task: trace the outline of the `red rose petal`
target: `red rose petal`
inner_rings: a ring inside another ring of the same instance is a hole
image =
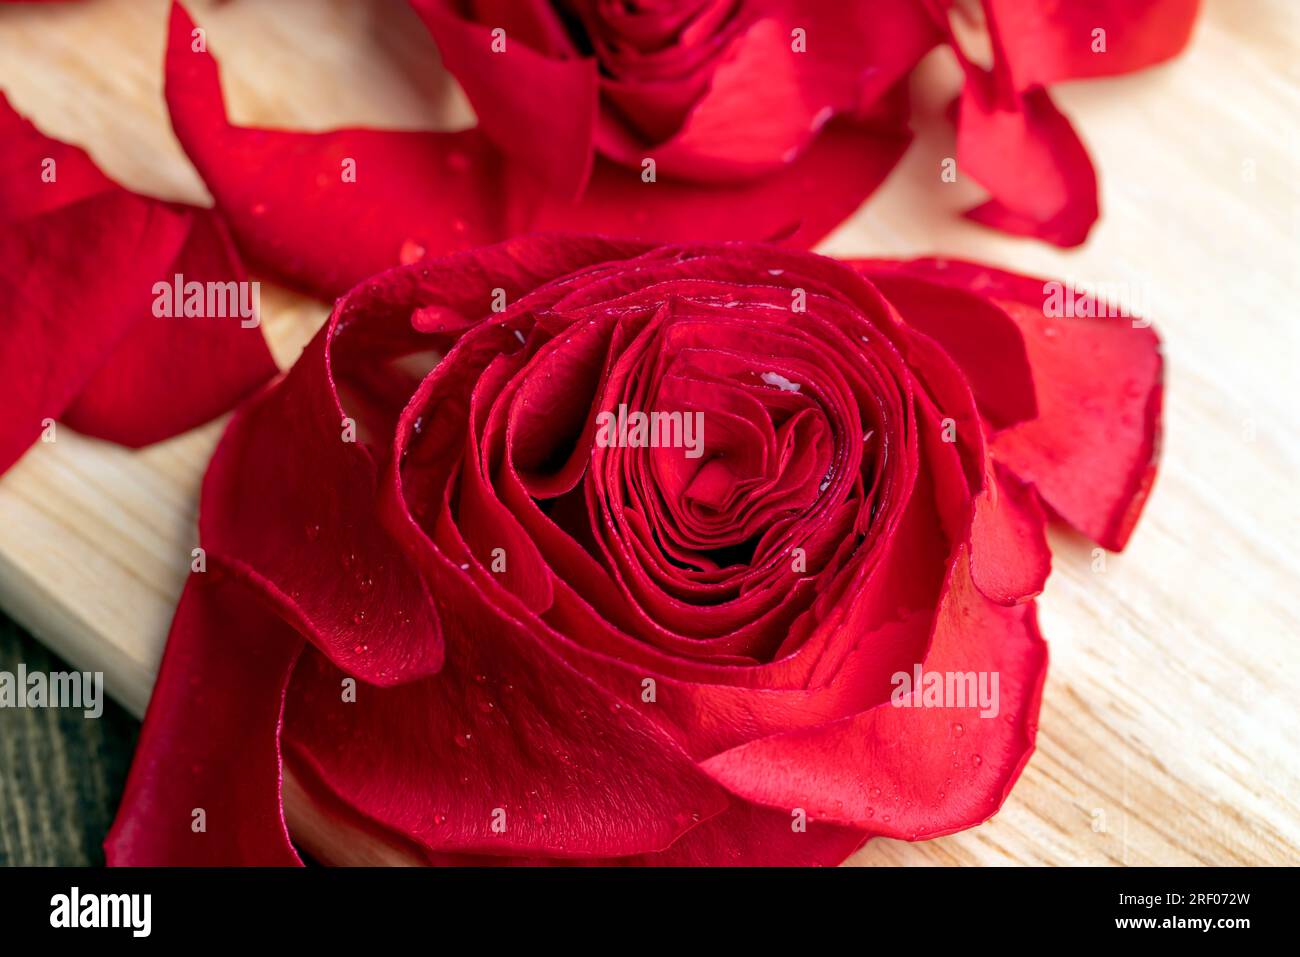
[[[574,204],[543,195],[526,216],[536,229],[587,232],[665,240],[693,239],[704,240],[780,240],[796,246],[812,246],[852,214],[888,175],[908,145],[909,135],[901,132],[880,132],[864,126],[835,121],[796,159],[780,171],[755,181],[729,187],[667,179],[644,183],[639,169],[629,169],[604,160],[598,161],[583,198]]]
[[[910,275],[908,262],[866,261],[853,263],[882,291],[908,324],[939,342],[963,370],[982,414],[995,429],[1034,418],[1037,412],[1033,378],[1023,338],[1016,323],[991,300],[972,292]]]
[[[1040,416],[992,437],[993,456],[1023,480],[1033,484],[1049,506],[1071,524],[1106,549],[1119,550],[1126,544],[1154,482],[1159,449],[1164,367],[1157,336],[1151,328],[1132,328],[1129,319],[1060,319],[1044,317],[1040,309],[1017,305],[1008,309],[1024,329],[1038,389]]]
[[[994,434],[990,442],[994,457],[1023,481],[1033,484],[1048,506],[1074,527],[1107,549],[1123,549],[1154,483],[1161,441],[1163,365],[1159,339],[1147,320],[1121,316],[1118,307],[1102,302],[1097,309],[1109,314],[1094,318],[1058,318],[1045,315],[1050,294],[1068,287],[975,264],[951,260],[920,260],[907,265],[912,273],[966,289],[996,301],[1021,330],[1033,372],[1039,412],[1037,419]]]
[[[192,575],[181,597],[118,814],[104,845],[110,866],[293,866],[301,863],[289,840],[280,801],[281,770],[279,736],[286,685],[302,648],[302,638],[279,615],[286,614],[256,577],[237,567],[219,568],[213,563],[205,573]]]
[[[85,386],[63,417],[73,429],[133,447],[148,445],[197,426],[224,412],[278,372],[259,326],[239,316],[163,317],[148,315],[135,325],[107,362]],[[170,268],[174,273],[159,280],[172,286],[175,273],[183,276],[185,282],[247,283],[247,277],[223,222],[208,210],[189,210],[190,232]]]
[[[448,647],[447,668],[435,678],[387,689],[362,688],[355,703],[342,703],[337,692],[342,674],[317,655],[309,655],[295,675],[286,712],[286,747],[311,764],[319,778],[358,811],[431,850],[566,857],[621,856],[660,850],[696,824],[726,808],[726,799],[652,718],[624,705],[546,650],[545,638],[492,612],[480,603],[448,603],[445,609],[446,633],[459,639]],[[448,597],[457,579],[469,588],[467,577],[448,567],[436,575]]]
[[[1017,90],[1071,79],[1124,74],[1154,65],[1177,55],[1188,44],[1201,0],[1094,0],[1085,4],[1057,3],[1026,3],[1021,0],[984,0],[988,22],[1005,57]],[[1097,30],[1104,31],[1104,50],[1099,48]]]
[[[804,808],[815,820],[861,828],[875,835],[911,840],[940,836],[983,822],[1000,807],[1031,754],[1047,660],[1046,647],[1038,631],[1033,604],[1005,607],[988,600],[974,585],[964,550],[952,567],[929,650],[923,663],[924,673],[972,672],[998,675],[997,716],[981,717],[981,707],[897,707],[888,701],[860,715],[817,727],[759,739],[711,758],[702,765],[734,794],[774,809]]]
[[[78,147],[52,139],[39,132],[33,124],[15,110],[4,95],[0,92],[0,140],[6,147],[0,155],[0,222],[10,222],[52,210],[118,187],[101,172],[86,152]]]
[[[1003,605],[1019,604],[1041,593],[1051,568],[1051,555],[1045,535],[1045,517],[1036,493],[998,467],[990,485],[976,498],[971,531],[970,572],[975,584],[986,597]]]
[[[180,4],[173,4],[166,60],[166,98],[175,132],[227,220],[242,250],[270,271],[331,299],[365,278],[401,263],[495,241],[507,232],[502,219],[501,168],[497,153],[479,130],[445,133],[343,129],[318,134],[235,127],[227,119],[216,62],[209,52],[194,52],[190,46],[193,23]]]
[[[164,202],[127,191],[104,176],[83,149],[46,137],[0,97],[0,131],[7,148],[0,160],[0,244],[5,249],[3,289],[25,309],[11,309],[2,320],[12,345],[4,357],[24,367],[3,380],[7,388],[27,393],[24,398],[5,397],[22,408],[37,397],[41,418],[63,418],[73,429],[135,447],[157,441],[198,425],[225,411],[277,371],[259,327],[242,328],[240,317],[163,318],[150,314],[155,284],[182,275],[183,281],[243,283],[247,277],[224,227],[211,211]],[[14,460],[35,430],[21,415],[11,426],[28,439],[6,435],[0,473]]]
[[[1033,236],[1067,248],[1083,243],[1098,215],[1096,175],[1086,149],[1065,117],[1057,110],[1044,88],[1035,88],[1017,96],[1011,106],[1000,104],[969,80],[961,101],[957,146],[959,166],[991,193],[990,201],[966,213],[973,220],[1010,233]]]
[[[379,465],[365,439],[360,413],[343,409],[327,366],[325,343],[337,325],[333,321],[314,338],[279,387],[244,405],[232,420],[210,464],[204,483],[200,519],[201,542],[210,554],[235,556],[299,605],[310,628],[305,636],[332,660],[356,676],[374,684],[389,685],[438,672],[443,660],[441,629],[426,587],[403,560],[390,537],[368,512],[376,499]]]
[[[531,49],[524,37],[512,33],[505,23],[476,23],[462,17],[447,0],[411,0],[411,4],[426,24],[437,45],[445,67],[457,78],[474,108],[482,134],[517,163],[533,171],[550,190],[567,199],[581,194],[591,170],[598,103],[598,72],[595,60],[589,57],[555,58]],[[493,30],[503,30],[504,49],[495,52]]]
[[[0,314],[0,381],[6,413],[0,419],[0,473],[6,470],[45,427],[44,420],[57,420],[148,310],[152,284],[174,258],[184,239],[187,218],[124,191],[104,193],[0,229],[0,289],[4,289],[6,302]]]

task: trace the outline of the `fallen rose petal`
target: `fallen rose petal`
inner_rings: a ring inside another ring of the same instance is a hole
[[[1097,0],[1088,4],[1050,3],[1025,3],[1020,0],[984,0],[991,32],[1004,56],[1017,90],[1073,79],[1118,75],[1150,67],[1176,56],[1187,46],[1199,9],[1201,0]]]
[[[195,427],[223,413],[274,375],[278,371],[265,343],[255,302],[241,291],[234,294],[231,301],[253,306],[252,315],[149,317],[136,323],[103,367],[90,379],[64,414],[65,422],[78,431],[132,447],[146,446]],[[170,268],[175,272],[158,281],[174,287],[175,275],[183,276],[185,282],[216,283],[226,290],[232,282],[247,290],[249,281],[223,221],[207,210],[187,209],[190,231]]]
[[[128,191],[109,180],[81,148],[46,137],[0,96],[0,135],[8,147],[0,163],[0,243],[5,250],[1,288],[25,309],[11,309],[2,320],[7,338],[16,345],[5,356],[24,366],[6,379],[6,400],[24,407],[35,400],[38,419],[59,418],[86,434],[133,446],[155,442],[195,427],[223,412],[275,374],[275,366],[254,315],[158,316],[159,283],[170,289],[179,275],[182,282],[216,283],[237,290],[250,288],[243,267],[222,223],[211,211],[153,199]],[[0,458],[2,473],[39,428],[20,416]]]
[[[1098,216],[1096,174],[1086,150],[1068,121],[1057,109],[1044,88],[1035,88],[1017,96],[1013,108],[1005,108],[979,92],[979,86],[969,82],[961,101],[958,125],[958,158],[959,166],[991,193],[990,201],[966,213],[971,219],[1010,233],[1035,236],[1063,247],[1081,245]]]
[[[53,421],[59,418],[147,312],[153,280],[173,260],[184,239],[188,221],[157,203],[146,203],[124,192],[107,192],[0,229],[0,289],[5,290],[6,307],[0,315],[0,334],[6,345],[0,352],[0,379],[6,412],[0,427],[0,473],[6,470]],[[99,241],[88,248],[87,238]]]

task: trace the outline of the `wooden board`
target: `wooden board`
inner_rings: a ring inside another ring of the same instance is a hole
[[[921,119],[926,132],[881,192],[821,247],[827,254],[911,255],[938,251],[1086,284],[1130,289],[1158,321],[1169,364],[1163,472],[1130,549],[1095,572],[1090,544],[1065,532],[1054,532],[1055,570],[1040,608],[1052,656],[1036,753],[1003,810],[983,827],[921,844],[874,840],[853,864],[1168,864],[1293,863],[1300,860],[1300,665],[1300,506],[1295,491],[1300,445],[1293,384],[1300,355],[1297,278],[1300,274],[1300,5],[1291,0],[1209,0],[1191,51],[1177,63],[1136,76],[1060,87],[1057,101],[1075,121],[1102,171],[1104,218],[1085,249],[1068,253],[986,231],[955,217],[981,195],[972,183],[942,184],[938,162],[953,151],[951,132]],[[197,487],[220,423],[141,452],[130,452],[59,430],[56,443],[37,445],[0,483],[0,605],[77,666],[105,671],[111,693],[136,714],[143,710],[193,544]],[[464,100],[430,56],[419,25],[397,4],[353,0],[193,3],[192,8],[225,68],[224,81],[235,121],[316,129],[347,124],[426,127],[468,122]],[[172,138],[160,96],[165,0],[101,0],[91,3],[0,9],[0,83],[15,105],[53,135],[85,145],[110,174],[135,189],[194,202],[207,201],[202,185]],[[290,362],[327,312],[322,304],[264,287],[265,325],[281,362]],[[935,57],[917,85],[921,111],[937,117],[952,67]]]

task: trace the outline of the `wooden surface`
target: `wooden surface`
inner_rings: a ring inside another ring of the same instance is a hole
[[[1104,217],[1085,248],[1068,253],[982,230],[954,216],[981,195],[972,183],[941,184],[939,161],[952,153],[952,135],[936,121],[952,66],[935,57],[919,82],[919,141],[882,191],[820,248],[830,254],[910,255],[938,251],[1077,282],[1127,289],[1157,321],[1168,359],[1165,445],[1156,489],[1129,549],[1095,572],[1089,542],[1054,531],[1055,570],[1040,605],[1052,657],[1035,756],[1001,812],[981,828],[921,844],[876,840],[852,859],[854,864],[1001,863],[1103,864],[1294,863],[1300,860],[1300,667],[1300,507],[1295,489],[1300,456],[1294,381],[1300,356],[1300,134],[1300,4],[1290,0],[1209,0],[1191,49],[1179,62],[1137,76],[1060,87],[1056,100],[1075,121],[1102,173]],[[142,712],[193,544],[197,484],[220,427],[218,423],[136,454],[59,430],[57,443],[36,446],[0,483],[0,605],[78,667],[105,670],[111,692],[132,712]],[[430,57],[419,26],[397,4],[352,0],[238,1],[191,5],[224,69],[225,86],[236,122],[319,129],[346,124],[418,127],[465,123],[465,102]],[[53,135],[83,144],[113,176],[135,189],[202,203],[206,193],[169,132],[160,92],[165,0],[99,0],[93,3],[0,9],[0,83],[15,105]],[[324,305],[264,287],[265,326],[286,363],[325,315]]]
[[[102,844],[118,804],[138,731],[138,722],[121,708],[108,701],[98,720],[85,720],[81,711],[56,709],[5,709],[0,712],[0,866],[86,866],[104,863]],[[30,672],[66,671],[72,667],[52,655],[0,614],[0,671],[14,672],[23,663]]]

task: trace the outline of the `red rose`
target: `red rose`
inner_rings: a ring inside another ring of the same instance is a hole
[[[627,4],[613,0],[411,0],[476,112],[477,126],[451,133],[353,129],[314,133],[236,127],[227,117],[214,59],[183,8],[173,7],[166,66],[168,106],[176,133],[250,258],[295,284],[332,298],[380,269],[533,231],[583,231],[670,241],[750,239],[809,248],[849,217],[885,178],[910,142],[907,78],[928,50],[949,44],[963,70],[954,172],[986,187],[990,200],[968,213],[979,222],[1063,245],[1081,244],[1097,216],[1097,180],[1084,146],[1048,96],[1047,85],[1066,79],[1130,72],[1170,58],[1186,45],[1198,0],[1106,0],[1076,11],[1061,3],[925,0],[699,0],[686,3]],[[937,183],[944,157],[932,158]]]
[[[1158,444],[1162,365],[1155,334],[1124,319],[1048,319],[1042,282],[953,261],[847,263],[756,245],[656,245],[575,237],[538,237],[393,269],[351,291],[287,376],[236,413],[205,478],[200,525],[209,571],[193,576],[182,598],[108,855],[117,864],[295,863],[281,808],[281,759],[296,791],[300,842],[326,862],[397,856],[432,862],[838,863],[872,835],[918,840],[979,824],[999,808],[1032,750],[1046,659],[1033,604],[1049,569],[1043,506],[1110,549],[1123,546],[1150,487]]]

